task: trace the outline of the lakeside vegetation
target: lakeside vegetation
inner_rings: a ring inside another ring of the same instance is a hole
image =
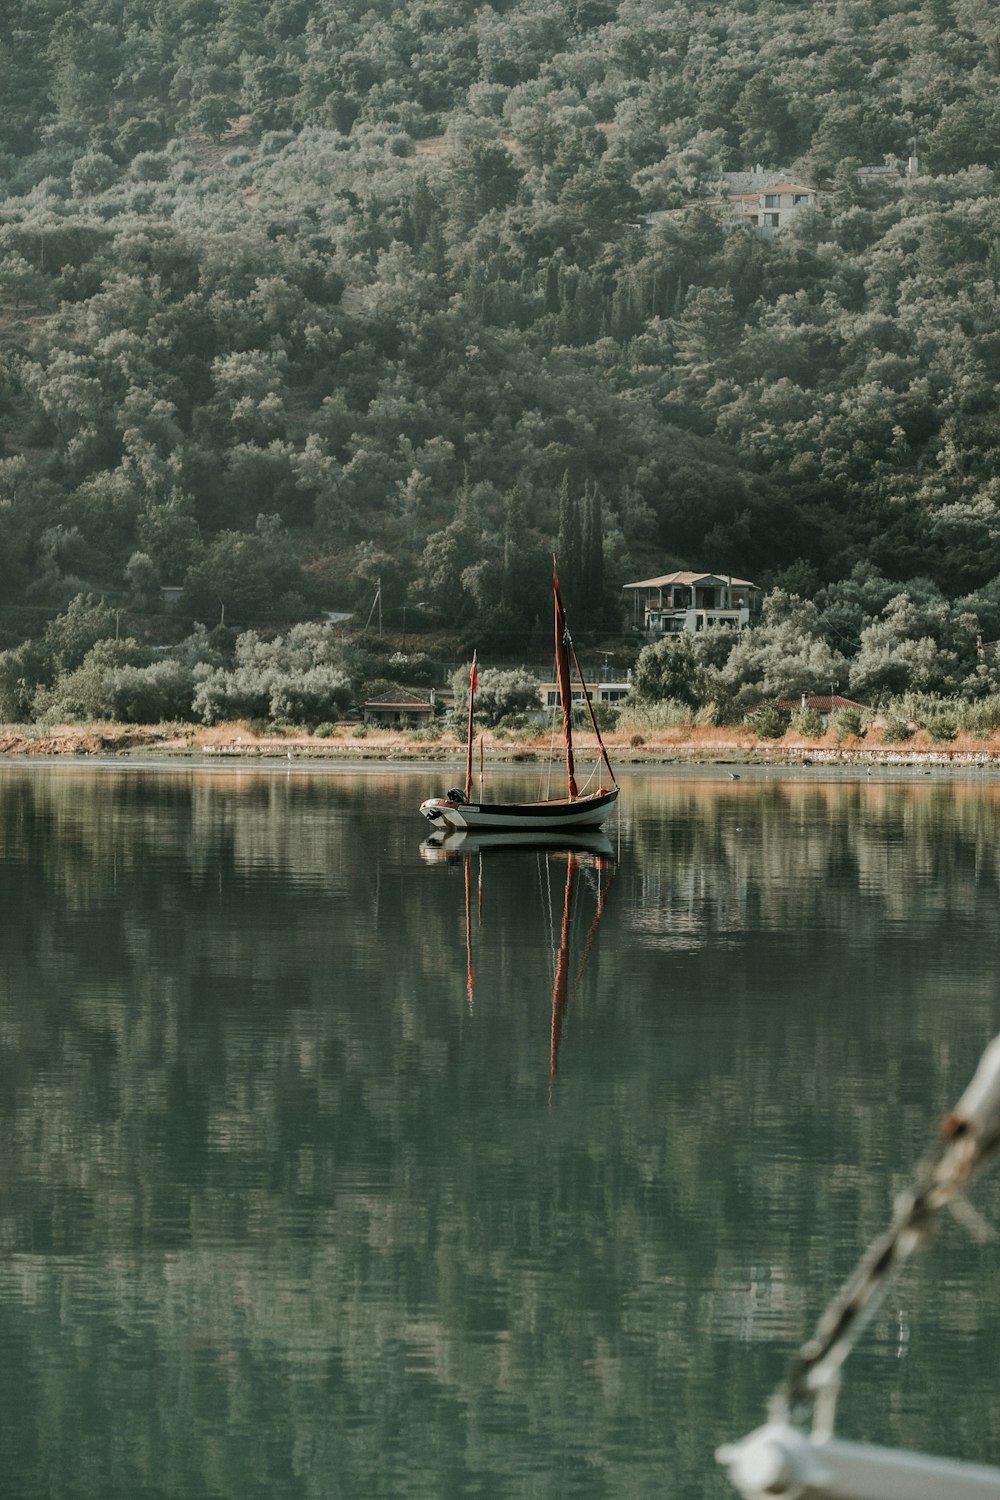
[[[513,666],[546,641],[548,555],[556,545],[577,633],[634,659],[642,641],[619,637],[621,582],[687,564],[753,578],[769,592],[765,616],[740,638],[706,637],[692,662],[653,664],[681,688],[653,694],[726,714],[833,684],[884,711],[907,692],[987,706],[1000,687],[989,644],[1000,640],[1000,197],[1000,30],[987,0],[837,0],[816,4],[608,4],[360,6],[287,0],[87,0],[70,11],[21,1],[0,54],[5,100],[0,150],[0,719],[238,715],[269,672],[268,719],[328,723],[371,683],[421,680],[404,647],[454,663],[476,646]],[[715,206],[722,171],[779,164],[820,190],[818,205],[766,239]],[[292,666],[274,641],[330,609],[366,614],[376,591],[402,663],[358,640],[309,650]],[[104,604],[105,622],[83,654],[48,652],[60,619]],[[163,586],[181,590],[176,614],[164,613]]]
[[[803,713],[778,722],[767,719],[732,727],[704,723],[704,717],[666,705],[656,714],[631,713],[619,727],[602,734],[615,766],[737,764],[919,764],[990,765],[1000,762],[1000,724],[964,721],[952,703],[931,701],[918,706],[936,711],[926,724],[893,716],[857,716],[852,710],[833,715],[828,728]],[[0,755],[39,756],[211,757],[308,761],[440,763],[458,767],[465,762],[466,744],[462,728],[456,723],[411,730],[347,722],[308,729],[241,720],[201,726],[180,722],[125,725],[113,722],[0,724]],[[554,729],[520,723],[483,729],[476,737],[486,765],[549,768],[562,741]],[[578,766],[599,760],[596,742],[590,732],[581,728],[576,735]],[[993,706],[1000,719],[1000,699]]]
[[[131,748],[148,744],[216,747],[191,726],[221,727],[231,748],[293,735],[311,747],[348,743],[356,748],[370,733],[359,712],[367,701],[407,696],[400,683],[418,681],[425,705],[442,676],[441,664],[424,654],[394,651],[390,642],[341,635],[328,626],[306,621],[281,634],[199,627],[173,647],[156,647],[120,633],[119,614],[104,602],[80,595],[37,636],[0,656],[0,748]],[[990,664],[980,659],[974,670],[976,692],[888,691],[893,680],[904,687],[906,678],[887,651],[874,707],[844,706],[824,717],[805,701],[811,684],[838,686],[821,639],[809,630],[819,617],[816,607],[775,589],[766,602],[764,623],[735,637],[724,629],[665,638],[640,650],[627,697],[617,704],[595,703],[595,713],[611,744],[668,756],[694,754],[707,742],[736,751],[824,743],[844,751],[883,745],[989,744],[1000,737],[1000,697]],[[476,718],[494,753],[539,754],[553,734],[543,721],[537,680],[526,670],[484,669],[480,676]],[[402,754],[436,753],[464,739],[469,667],[458,666],[424,726],[395,736]],[[923,662],[955,662],[958,658],[927,641],[914,643]],[[850,669],[874,670],[868,641],[879,629],[871,626]],[[780,693],[802,693],[802,708],[783,712],[775,702]],[[83,725],[81,732],[52,731],[59,725]]]

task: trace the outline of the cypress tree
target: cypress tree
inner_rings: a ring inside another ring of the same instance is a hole
[[[505,610],[512,611],[516,608],[517,584],[523,564],[525,548],[525,522],[523,505],[517,491],[512,489],[505,498],[504,511],[503,554],[500,588],[500,604]]]
[[[599,488],[596,483],[585,492],[583,522],[581,600],[589,611],[598,613],[602,611],[604,590],[602,501]]]
[[[571,492],[568,471],[565,471],[561,485],[559,499],[559,525],[557,549],[560,578],[566,594],[578,598],[581,579],[582,545],[581,521],[578,502]]]
[[[558,311],[560,306],[560,263],[554,255],[549,260],[545,272],[544,303],[546,312],[554,313]]]

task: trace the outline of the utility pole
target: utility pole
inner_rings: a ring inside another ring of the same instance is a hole
[[[381,580],[380,577],[377,581],[376,590],[365,626],[365,632],[371,623],[372,617],[377,607],[378,610],[378,634],[380,639],[382,635],[382,603]]]

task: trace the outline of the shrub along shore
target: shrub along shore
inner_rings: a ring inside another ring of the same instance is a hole
[[[242,759],[311,761],[434,762],[462,763],[465,752],[464,740],[449,731],[433,736],[422,730],[380,729],[341,723],[320,737],[303,730],[259,731],[244,721],[206,727],[189,724],[125,725],[118,723],[0,726],[0,756],[47,759],[74,757]],[[615,767],[667,764],[718,765],[940,766],[1000,768],[1000,731],[979,737],[962,734],[943,744],[921,729],[899,742],[876,730],[845,737],[831,733],[809,737],[790,731],[778,738],[766,738],[746,724],[737,728],[687,726],[637,733],[611,732],[604,737]],[[560,746],[548,735],[486,730],[482,736],[483,759],[490,764],[533,764],[560,757]],[[592,734],[577,735],[578,764],[584,768],[597,753]]]

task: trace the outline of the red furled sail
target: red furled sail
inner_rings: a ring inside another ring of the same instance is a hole
[[[553,583],[555,610],[555,654],[557,678],[562,707],[568,788],[568,797],[574,801],[578,795],[575,773],[572,740],[572,691],[568,648],[570,639],[560,592],[555,556],[553,558]]]

